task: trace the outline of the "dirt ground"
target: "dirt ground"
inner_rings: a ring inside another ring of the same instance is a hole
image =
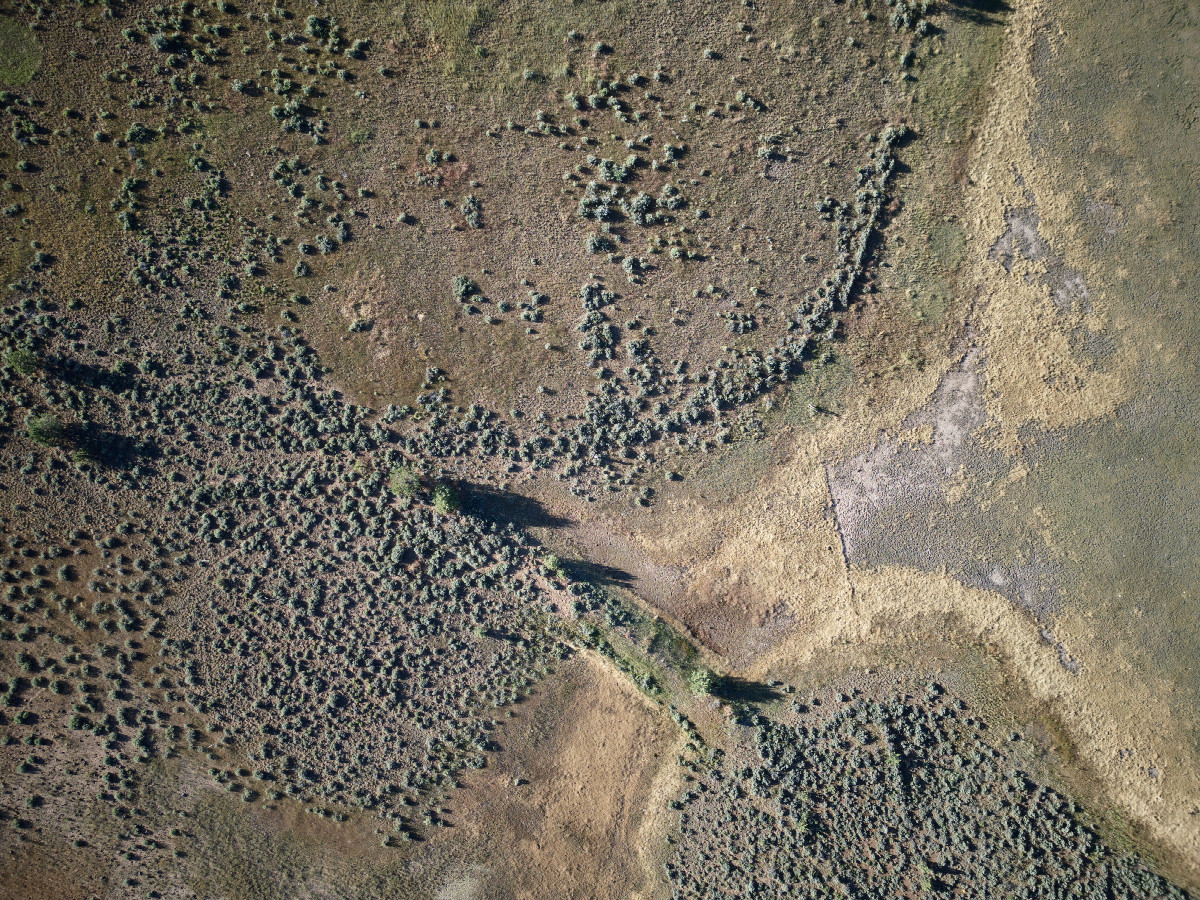
[[[651,895],[658,878],[646,868],[654,865],[654,849],[665,841],[649,813],[665,804],[679,790],[675,756],[679,734],[662,710],[638,693],[628,681],[591,654],[577,658],[538,690],[534,697],[515,708],[515,718],[506,721],[497,765],[466,781],[466,787],[456,798],[455,820],[460,823],[466,845],[475,848],[476,861],[464,871],[450,873],[436,896],[448,898],[597,898]]]
[[[1122,582],[1080,576],[1106,548],[1076,540],[1090,524],[1064,495],[1091,492],[1097,429],[1120,426],[1144,398],[1147,371],[1186,363],[1186,338],[1140,320],[1101,287],[1113,273],[1076,222],[1080,208],[1111,238],[1134,220],[1167,224],[1187,215],[1147,194],[1140,207],[1073,187],[1062,159],[1044,151],[1048,117],[1043,87],[1056,53],[1070,49],[1074,19],[1042,0],[1007,7],[998,61],[981,52],[968,66],[996,66],[976,109],[947,114],[917,85],[912,122],[942,121],[949,151],[926,150],[940,135],[921,134],[881,245],[873,288],[846,317],[846,340],[835,360],[761,415],[766,437],[691,455],[665,448],[658,468],[683,477],[659,481],[649,510],[620,498],[585,499],[536,474],[518,488],[543,503],[556,525],[532,528],[566,563],[585,563],[617,591],[687,634],[713,670],[759,682],[778,678],[824,690],[885,669],[911,673],[945,665],[966,691],[987,692],[999,721],[1019,721],[1051,750],[1046,767],[1141,841],[1179,879],[1200,884],[1200,737],[1187,647],[1166,639],[1195,608],[1185,592],[1166,613],[1140,602],[1122,606]],[[600,656],[581,651],[506,713],[484,770],[468,772],[443,813],[448,826],[397,847],[374,821],[340,828],[289,805],[231,813],[228,801],[201,803],[195,850],[234,861],[202,886],[212,895],[258,895],[261,872],[296,854],[297,896],[321,896],[358,867],[402,891],[449,900],[664,897],[661,863],[671,834],[667,805],[681,791],[684,737],[668,714]],[[335,263],[350,272],[344,293],[316,326],[322,358],[369,398],[398,399],[415,392],[436,343],[462,346],[459,400],[487,398],[556,414],[570,411],[552,399],[588,374],[580,360],[561,366],[557,345],[571,342],[573,315],[539,330],[512,316],[494,324],[457,310],[443,285],[417,284],[437,253],[400,278],[357,257],[352,246]],[[545,200],[542,233],[513,229],[511,264],[500,274],[476,275],[496,298],[518,302],[532,287],[572,296],[593,262],[573,251],[583,234],[570,214],[576,198]],[[34,896],[49,883],[64,897],[63,847],[25,846],[0,842],[21,877],[0,879],[6,896]],[[448,76],[483,79],[483,64],[465,50],[481,6],[435,3],[441,15],[427,30],[463,50],[446,61]],[[621,314],[692,339],[664,296],[710,279],[663,269],[662,285],[630,297]],[[398,259],[424,241],[391,221],[414,196],[355,172],[364,206],[388,206],[387,229]],[[535,165],[527,152],[508,146],[517,178],[559,178],[583,148],[560,145]],[[527,107],[550,106],[518,51],[501,48],[508,87]],[[1168,648],[1152,661],[1110,615],[1115,608],[1156,628]],[[474,239],[426,196],[428,229],[466,247]],[[757,168],[746,166],[737,202],[745,220],[759,201]],[[718,733],[727,711],[711,698],[687,698],[706,727]],[[416,173],[431,141],[412,126],[404,164]],[[445,314],[439,332],[416,311],[436,302]],[[1054,456],[1066,446],[1079,461],[1068,479]],[[762,284],[781,293],[788,266],[784,260]],[[695,92],[719,93],[708,75],[681,83]],[[729,260],[766,252],[747,236]],[[706,356],[731,337],[704,331]],[[505,206],[483,186],[485,217]],[[713,141],[691,168],[722,157]],[[350,334],[346,324],[360,318],[378,326]],[[1113,141],[1131,140],[1127,125],[1115,122]],[[722,40],[748,42],[725,21]],[[1174,467],[1194,463],[1187,441]],[[437,132],[446,146],[472,136]],[[426,306],[398,298],[426,291]]]

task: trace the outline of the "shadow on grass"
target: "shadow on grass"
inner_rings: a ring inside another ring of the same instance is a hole
[[[1012,11],[1012,5],[1004,0],[947,0],[946,6],[948,15],[954,18],[965,20],[978,25],[991,25],[1002,24],[1006,15]]]
[[[618,587],[630,587],[634,581],[633,576],[623,570],[613,567],[578,559],[561,559],[560,563],[564,573],[573,582],[587,582],[593,584]]]
[[[119,371],[115,368],[82,361],[67,357],[54,357],[46,361],[47,372],[76,387],[90,387],[96,389],[105,389],[116,392],[121,392],[131,389],[136,383],[133,371]]]
[[[161,454],[156,446],[150,442],[138,440],[93,426],[86,429],[77,426],[71,428],[69,432],[70,446],[84,453],[88,459],[101,466],[113,469],[123,469],[158,458]]]

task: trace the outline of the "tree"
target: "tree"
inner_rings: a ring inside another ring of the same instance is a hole
[[[434,508],[438,513],[445,514],[457,511],[460,505],[460,500],[457,493],[452,486],[444,482],[438,484],[434,489],[432,499]]]

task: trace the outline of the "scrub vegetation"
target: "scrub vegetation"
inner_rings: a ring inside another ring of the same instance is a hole
[[[482,859],[487,829],[462,813],[464,796],[510,762],[508,730],[539,691],[582,656],[619,672],[678,738],[668,779],[681,779],[670,861],[646,881],[646,896],[845,896],[1184,897],[1134,854],[1105,845],[1082,807],[1025,776],[968,710],[934,685],[924,698],[857,699],[816,720],[789,687],[743,680],[614,571],[571,555],[553,533],[569,521],[534,497],[549,483],[571,510],[605,507],[644,517],[708,455],[766,440],[794,386],[845,366],[862,308],[877,301],[879,263],[907,163],[929,141],[913,91],[953,28],[978,28],[923,0],[742,4],[716,10],[698,3],[363,4],[248,0],[157,4],[0,4],[0,667],[6,682],[0,709],[4,895],[129,897],[412,896],[420,871],[452,876],[449,858]],[[837,411],[809,401],[805,423],[814,429]],[[886,353],[936,334],[913,325]]]

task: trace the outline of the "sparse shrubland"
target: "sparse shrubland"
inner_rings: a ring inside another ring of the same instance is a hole
[[[698,648],[587,565],[542,547],[510,512],[535,480],[591,502],[615,496],[639,516],[697,455],[764,435],[760,412],[834,357],[856,303],[873,290],[872,264],[911,131],[901,72],[920,72],[937,8],[903,0],[798,33],[796,10],[746,2],[736,26],[689,2],[622,12],[559,4],[564,25],[547,44],[536,10],[433,3],[396,10],[251,2],[5,6],[1,17],[0,58],[0,260],[5,288],[0,307],[0,667],[6,821],[16,844],[108,858],[111,869],[87,873],[89,891],[125,896],[180,896],[216,885],[198,828],[214,828],[213,795],[235,803],[233,817],[304,810],[325,823],[378,828],[375,846],[399,854],[453,832],[456,788],[493,764],[509,715],[564,658],[595,652],[667,711],[691,749],[678,852],[667,871],[676,896],[906,896],[936,889],[980,895],[1142,896],[1172,888],[1102,843],[1064,799],[1022,780],[947,699],[854,704],[823,726],[757,721],[753,762],[728,768],[688,711],[718,709],[734,682],[699,664]],[[660,54],[641,37],[658,16],[686,37]],[[247,897],[274,891],[240,856],[235,870]],[[292,897],[307,888],[294,872],[278,879]]]

